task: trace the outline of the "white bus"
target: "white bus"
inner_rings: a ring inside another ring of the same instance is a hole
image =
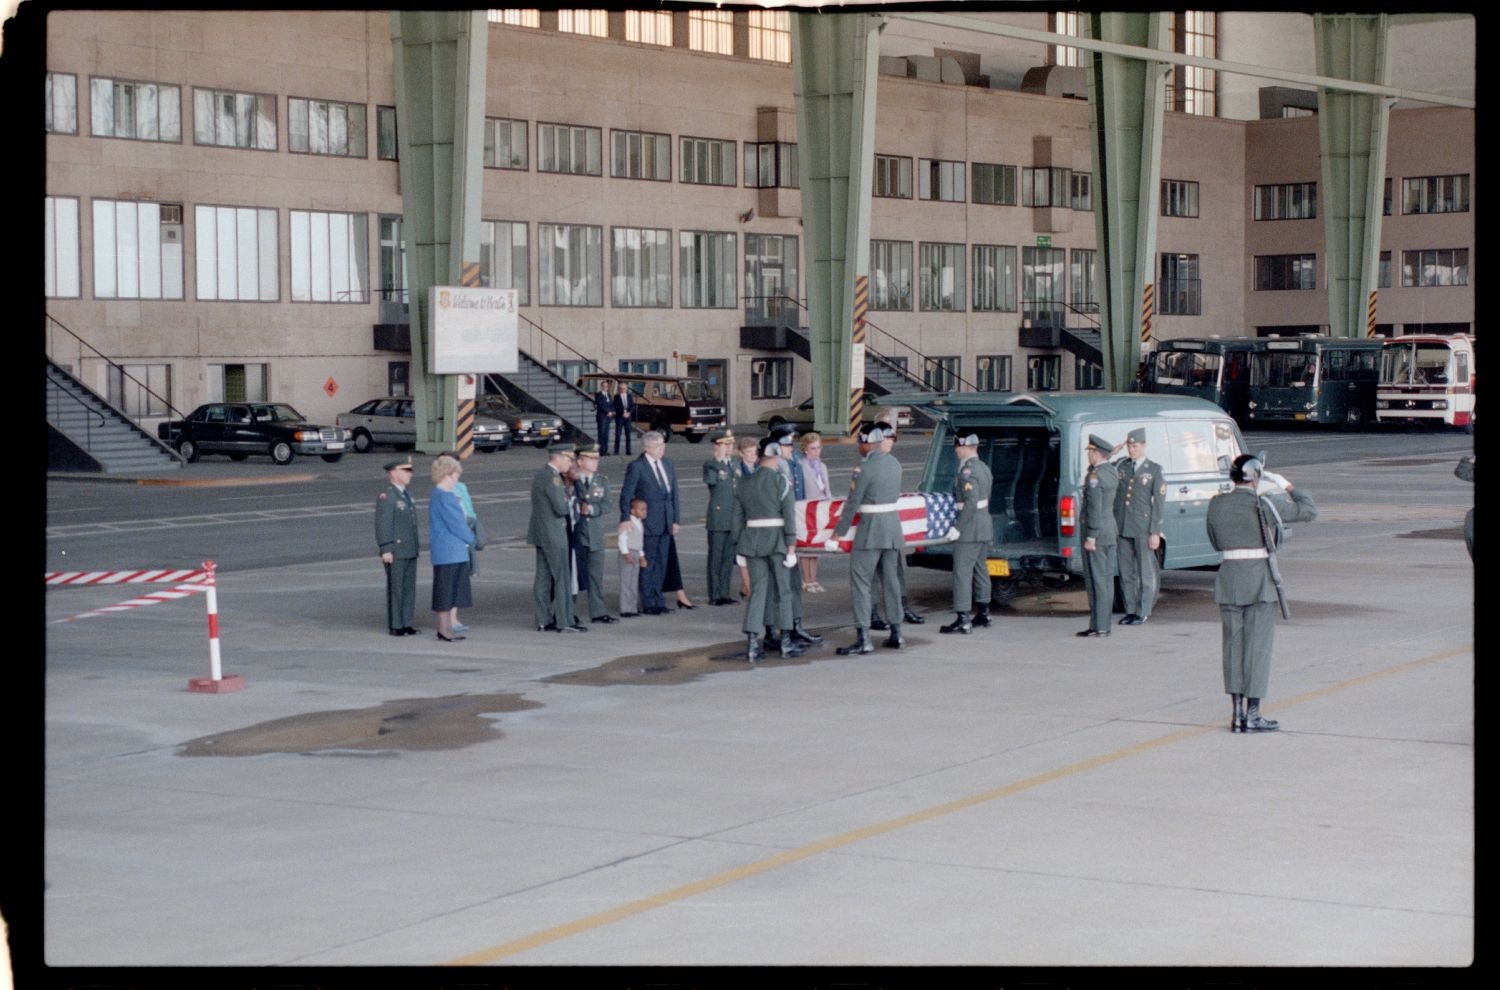
[[[1383,423],[1420,423],[1458,427],[1473,431],[1475,404],[1475,352],[1473,335],[1411,335],[1388,339],[1383,346],[1376,406],[1377,421]]]

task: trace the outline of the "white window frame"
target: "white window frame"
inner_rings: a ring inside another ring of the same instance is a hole
[[[171,400],[171,363],[144,364],[136,363],[111,366],[107,370],[107,398],[110,404],[130,418],[136,420],[157,417],[167,417],[171,411],[168,404]]]
[[[377,160],[394,161],[399,160],[398,126],[397,107],[388,105],[376,105],[376,150]]]
[[[557,11],[558,32],[602,38],[608,37],[608,13],[606,9],[587,8],[585,9],[561,9]]]
[[[913,282],[914,255],[911,241],[872,239],[870,246],[870,278],[869,309],[876,311],[911,311],[914,303]]]
[[[269,365],[265,363],[245,362],[225,362],[207,364],[208,392],[210,402],[269,402]],[[229,397],[226,393],[226,372],[232,368],[238,368],[244,377],[245,393],[243,397]]]
[[[672,239],[670,229],[627,227],[616,226],[611,230],[611,306],[618,308],[670,308],[672,304]]]
[[[1427,249],[1403,251],[1402,287],[1434,287],[1465,286],[1469,284],[1469,250],[1465,248],[1452,249]]]
[[[662,133],[611,129],[611,177],[666,182],[671,182],[670,152],[671,144],[670,135]]]
[[[921,242],[919,249],[919,310],[926,312],[963,312],[966,303],[965,256],[965,245],[961,243]]]
[[[90,134],[95,137],[181,144],[181,89],[178,85],[95,76],[90,78]],[[121,120],[128,116],[128,126],[123,126]]]
[[[78,197],[48,196],[44,200],[44,295],[48,298],[81,298],[81,256],[79,219],[80,201]]]
[[[277,209],[199,204],[195,208],[195,268],[196,300],[279,302],[279,218]]]
[[[748,30],[748,46],[747,53],[749,58],[786,64],[791,63],[791,31],[790,12],[783,10],[751,10],[747,12]]]
[[[367,107],[362,103],[288,96],[287,100],[288,114],[287,136],[289,153],[352,158],[368,158]]]
[[[973,162],[971,168],[971,201],[977,204],[1014,206],[1018,204],[1017,166],[995,163]]]
[[[1012,361],[1011,355],[981,355],[976,360],[976,372],[975,385],[979,391],[1011,391]]]
[[[973,249],[972,279],[973,287],[972,312],[1016,312],[1018,307],[1019,262],[1017,247],[1010,245],[974,244]]]
[[[522,221],[498,220],[482,220],[480,226],[480,248],[481,286],[498,288],[514,288],[517,292],[517,305],[530,306],[529,281],[529,225]]]
[[[1409,177],[1403,179],[1403,215],[1413,215],[1468,212],[1470,208],[1470,177],[1467,173],[1435,176]]]
[[[528,121],[524,119],[489,117],[485,118],[484,167],[505,170],[529,170]]]
[[[688,15],[689,33],[688,48],[693,51],[727,55],[734,55],[733,33],[733,13],[729,11],[689,10]]]
[[[680,140],[680,181],[684,183],[729,186],[736,186],[738,182],[737,169],[738,150],[736,141],[683,136]]]
[[[733,232],[690,230],[679,231],[679,298],[681,308],[735,308],[738,304],[737,287],[739,264],[737,235]]]
[[[872,186],[872,196],[876,198],[892,198],[909,199],[913,198],[913,159],[908,156],[900,156],[877,154],[874,157],[874,172]]]
[[[194,88],[194,145],[269,151],[278,151],[276,99],[275,95],[203,88]],[[233,108],[226,111],[225,100],[232,100]]]
[[[538,154],[537,171],[550,173],[595,176],[602,176],[602,130],[598,127],[537,121]]]
[[[343,304],[363,304],[370,302],[369,257],[369,214],[323,211],[289,210],[289,261],[292,302],[317,302]]]
[[[96,198],[92,201],[94,297],[101,299],[161,299],[180,300],[184,298],[182,205],[139,201],[125,201]]]
[[[630,42],[667,47],[673,47],[673,20],[671,11],[626,10],[625,15],[625,40]]]
[[[538,222],[538,246],[539,300],[541,306],[598,307],[603,306],[602,226],[591,225]]]
[[[488,9],[488,22],[492,24],[536,28],[540,28],[540,9]]]
[[[45,132],[53,134],[78,135],[77,90],[77,75],[70,73],[49,72],[45,73],[44,86],[44,114]]]
[[[918,198],[924,200],[950,202],[965,202],[966,163],[961,161],[920,158],[917,165],[918,185]]]
[[[750,400],[789,399],[792,393],[793,377],[794,372],[792,359],[783,357],[756,357],[751,363]]]
[[[1162,179],[1161,183],[1160,206],[1160,215],[1165,217],[1196,218],[1200,217],[1200,184],[1193,180],[1178,180]]]

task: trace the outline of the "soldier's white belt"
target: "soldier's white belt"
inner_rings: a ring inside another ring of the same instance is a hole
[[[747,520],[746,525],[749,528],[769,528],[773,527],[780,528],[785,526],[784,519],[778,517],[774,518],[757,518]]]
[[[986,509],[989,504],[989,499],[981,499],[975,505],[975,509]],[[955,504],[955,509],[962,510],[966,507],[966,502],[960,501]]]
[[[1269,555],[1265,548],[1246,548],[1244,549],[1228,549],[1223,551],[1223,559],[1228,560],[1257,559],[1267,559]]]
[[[896,511],[898,508],[898,503],[887,503],[885,504],[869,504],[860,506],[859,511],[864,514],[876,514]]]

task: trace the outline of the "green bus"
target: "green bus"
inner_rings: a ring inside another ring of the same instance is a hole
[[[1287,422],[1336,425],[1355,430],[1375,421],[1375,406],[1382,341],[1378,339],[1300,336],[1259,338],[1249,357],[1250,371],[1247,423]]]
[[[1249,392],[1249,357],[1259,341],[1252,337],[1225,338],[1209,337],[1205,338],[1184,338],[1161,341],[1147,368],[1145,391],[1160,394],[1188,395],[1213,402],[1243,425],[1247,419]]]

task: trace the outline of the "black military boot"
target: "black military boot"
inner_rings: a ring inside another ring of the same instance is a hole
[[[872,611],[869,629],[879,631],[885,631],[889,629],[889,625],[880,614],[878,608]]]
[[[1263,718],[1260,713],[1259,698],[1247,698],[1247,708],[1244,719],[1241,723],[1242,731],[1278,731],[1280,722]]]
[[[765,655],[761,645],[760,637],[754,633],[749,633],[747,636],[747,658],[749,662],[755,662],[764,659]]]
[[[972,631],[973,626],[967,613],[963,612],[957,612],[955,621],[951,623],[940,627],[939,632],[945,634],[968,634]]]
[[[900,624],[891,624],[889,635],[883,643],[883,646],[894,649],[901,649],[904,645],[904,637],[902,636]]]
[[[806,647],[797,641],[792,633],[783,633],[779,642],[781,658],[790,658],[799,656],[806,652]]]
[[[925,619],[914,612],[910,607],[906,599],[902,598],[903,622],[910,624],[925,624]]]
[[[989,628],[992,624],[990,612],[990,606],[987,604],[976,604],[976,612],[972,621],[972,626],[980,628]]]
[[[858,626],[856,630],[857,636],[855,643],[835,649],[838,655],[847,655],[868,654],[874,652],[874,647],[869,638],[867,630]]]
[[[802,644],[809,645],[817,645],[823,643],[823,638],[819,635],[809,632],[804,626],[801,619],[797,619],[794,623],[792,634],[796,641]]]
[[[772,626],[767,625],[765,630],[764,637],[764,642],[771,644],[778,643],[781,635],[780,630]]]
[[[1230,728],[1230,732],[1245,732],[1245,712],[1242,694],[1232,693],[1232,714]]]

